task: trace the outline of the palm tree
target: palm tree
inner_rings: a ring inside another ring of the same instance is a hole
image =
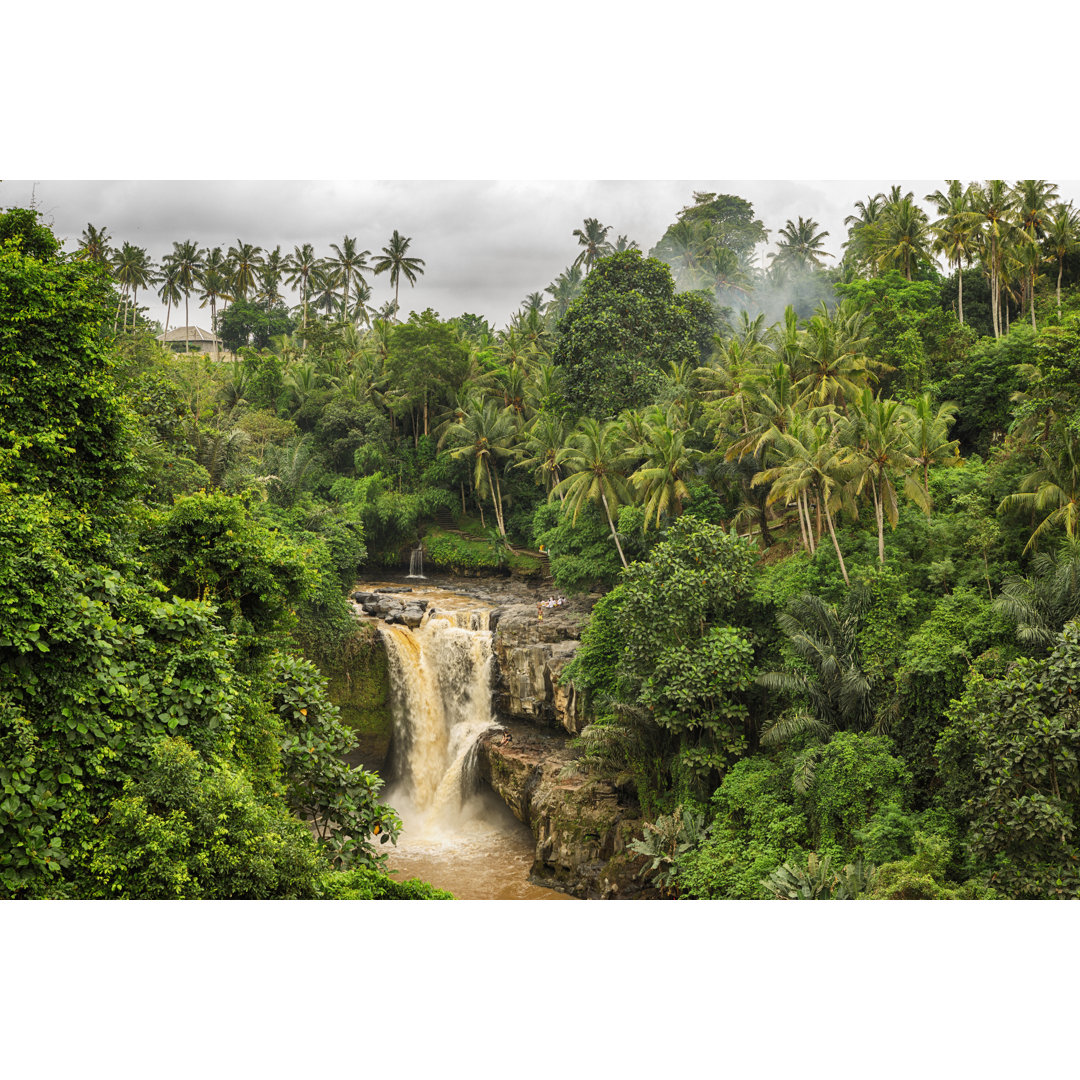
[[[915,203],[913,192],[900,197],[898,188],[894,188],[892,194],[882,207],[879,220],[871,232],[871,243],[876,256],[876,263],[879,270],[894,268],[900,269],[907,280],[911,281],[914,267],[920,261],[931,261],[930,249],[931,239],[927,214]]]
[[[593,418],[582,418],[578,429],[571,437],[567,448],[566,463],[569,475],[553,488],[548,498],[558,493],[568,511],[572,511],[575,525],[581,507],[588,501],[602,504],[623,567],[628,566],[614,523],[614,515],[622,503],[632,502],[632,494],[623,471],[630,463],[622,427],[617,421],[608,421],[602,425]]]
[[[725,247],[717,247],[709,250],[702,259],[697,272],[699,280],[711,288],[719,300],[727,290],[732,290],[745,294],[749,293],[752,279],[748,268],[735,252]]]
[[[390,272],[390,282],[395,288],[393,315],[396,321],[399,308],[399,286],[401,276],[404,276],[414,287],[418,276],[423,274],[424,260],[406,255],[412,238],[402,237],[395,228],[388,245],[381,249],[383,256],[376,261],[373,268],[375,274]]]
[[[279,288],[286,265],[286,260],[282,257],[280,244],[273,251],[266,255],[258,271],[259,298],[265,301],[268,310],[282,298]]]
[[[320,262],[312,270],[310,274],[311,300],[312,306],[317,310],[321,310],[329,318],[340,305],[340,296],[337,289],[339,278],[334,269],[324,262]]]
[[[169,327],[169,320],[172,306],[179,303],[182,295],[177,283],[178,271],[167,258],[162,265],[162,271],[159,280],[160,288],[158,292],[159,299],[167,304],[167,311],[164,329],[167,334]]]
[[[833,404],[842,407],[859,393],[864,386],[875,378],[865,351],[867,340],[864,332],[865,316],[855,302],[846,299],[830,313],[823,301],[801,335],[797,373],[801,376],[795,384],[799,394],[815,406]]]
[[[232,284],[236,296],[246,301],[248,292],[255,287],[257,273],[263,261],[261,257],[262,251],[261,247],[243,243],[238,237],[236,246],[231,246],[228,251],[228,257],[232,265],[234,276]]]
[[[106,267],[111,267],[114,251],[109,242],[111,238],[105,228],[98,229],[89,222],[80,239],[81,249],[87,258]]]
[[[677,285],[680,289],[695,288],[701,268],[710,250],[708,227],[703,223],[682,220],[671,226],[652,254],[664,261],[673,269]]]
[[[200,296],[201,302],[200,306],[204,307],[209,303],[211,310],[212,332],[214,336],[213,346],[213,355],[217,357],[217,300],[230,298],[230,286],[227,262],[219,246],[204,252],[203,262],[198,279],[202,289]]]
[[[843,245],[846,250],[846,255],[857,268],[864,268],[872,263],[872,237],[880,219],[882,207],[886,197],[880,193],[861,201],[856,201],[855,206],[857,213],[846,217],[844,223],[848,228],[848,239]]]
[[[301,246],[295,246],[293,254],[287,257],[285,261],[285,282],[291,287],[300,287],[303,309],[303,327],[307,327],[308,298],[312,276],[319,262],[315,255],[313,247],[310,243],[306,243]]]
[[[552,296],[547,309],[550,316],[557,322],[561,320],[583,287],[583,276],[579,267],[575,264],[568,268],[557,277],[555,281],[547,286],[544,291]]]
[[[125,242],[116,256],[115,269],[116,280],[123,286],[125,298],[129,290],[132,295],[132,329],[134,329],[137,312],[137,292],[139,287],[148,287],[155,281],[155,272],[145,249]],[[126,331],[127,325],[126,308],[123,327]]]
[[[486,492],[490,493],[495,510],[499,532],[502,537],[506,536],[498,468],[498,459],[512,455],[512,439],[518,428],[511,409],[500,409],[494,401],[474,399],[463,417],[448,428],[447,437],[452,444],[457,444],[458,448],[452,451],[452,456],[473,458],[474,464],[473,484],[479,498]]]
[[[185,302],[185,352],[190,352],[189,296],[196,286],[203,262],[203,253],[193,241],[173,242],[173,252],[166,258],[176,273],[176,286],[183,295]]]
[[[343,287],[342,307],[344,312],[348,312],[350,288],[354,281],[364,282],[362,272],[370,269],[366,258],[372,254],[369,250],[358,251],[355,238],[345,235],[341,246],[330,244],[336,256],[327,261],[337,274],[338,281]]]
[[[679,517],[683,510],[683,503],[691,496],[685,479],[693,473],[694,465],[702,456],[700,451],[685,446],[685,431],[675,430],[665,423],[649,424],[647,431],[646,460],[629,478],[645,505],[643,531],[647,528],[650,520],[655,518],[655,525],[659,529],[661,516]]]
[[[1027,272],[1025,276],[1025,291],[1028,295],[1032,327],[1036,330],[1034,301],[1035,281],[1040,258],[1038,243],[1046,234],[1051,218],[1051,204],[1058,186],[1041,180],[1021,180],[1013,187],[1018,223],[1028,242],[1021,245],[1021,256]]]
[[[358,279],[355,284],[356,293],[351,309],[346,309],[345,313],[346,317],[354,327],[361,324],[370,328],[373,310],[369,305],[372,294],[372,287],[362,279]]]
[[[919,464],[909,450],[911,443],[907,429],[910,414],[900,402],[875,397],[868,386],[852,405],[847,416],[838,425],[838,435],[842,443],[851,449],[851,461],[855,471],[853,482],[855,496],[869,489],[874,509],[878,535],[879,562],[884,565],[884,520],[888,521],[894,530],[898,521],[897,493],[890,473],[902,472],[904,494],[926,511],[929,506],[929,494],[914,480],[913,471]]]
[[[556,414],[542,413],[537,415],[527,430],[523,459],[517,463],[517,467],[533,469],[534,478],[543,485],[549,497],[552,491],[562,480],[562,470],[567,454],[567,434],[564,420]]]
[[[1073,208],[1071,203],[1065,204],[1058,203],[1049,219],[1044,244],[1058,261],[1057,292],[1057,302],[1058,318],[1061,318],[1061,285],[1064,257],[1080,247],[1080,215]]]
[[[1005,614],[1017,624],[1017,638],[1023,644],[1043,649],[1050,649],[1066,623],[1080,616],[1080,536],[1068,535],[1061,540],[1056,554],[1037,552],[1033,555],[1030,575],[1026,577],[1013,576],[1006,579],[994,607]]]
[[[934,411],[931,394],[927,392],[917,398],[910,408],[910,423],[906,429],[909,442],[909,451],[917,463],[923,467],[924,479],[923,489],[929,492],[928,471],[931,464],[952,460],[959,462],[958,454],[959,440],[948,440],[948,431],[955,421],[959,408],[955,402],[944,402]]]
[[[788,431],[778,433],[770,442],[781,463],[759,473],[753,478],[752,485],[770,484],[768,503],[772,504],[782,499],[795,499],[804,545],[812,556],[816,551],[815,531],[811,521],[809,498],[813,494],[818,508],[818,539],[820,535],[820,510],[824,510],[829,532],[845,583],[850,583],[836,533],[833,512],[842,503],[842,490],[849,477],[851,461],[848,451],[839,445],[834,435],[834,417],[815,417],[805,414],[796,414]]]
[[[607,233],[611,230],[611,226],[602,226],[596,218],[585,218],[584,223],[584,229],[574,229],[572,235],[578,238],[578,242],[582,249],[572,265],[577,266],[584,265],[586,275],[590,272],[598,258],[611,253],[612,246],[606,239]]]
[[[863,667],[860,640],[862,621],[870,606],[870,592],[860,586],[848,590],[841,605],[834,606],[807,592],[789,602],[787,609],[777,616],[777,622],[797,658],[805,665],[806,673],[784,671],[763,673],[755,679],[764,689],[801,695],[809,701],[810,712],[801,710],[792,715],[782,716],[763,726],[760,739],[763,746],[778,745],[803,732],[827,737],[837,730],[866,730],[873,722],[873,683]]]
[[[999,505],[999,511],[1027,510],[1034,514],[1050,511],[1034,529],[1023,552],[1037,548],[1040,539],[1052,529],[1064,524],[1068,538],[1076,535],[1080,524],[1080,438],[1071,435],[1064,441],[1060,457],[1056,457],[1044,446],[1039,447],[1042,457],[1041,466],[1022,480],[1021,491],[1005,497]]]
[[[955,264],[957,269],[958,297],[958,320],[963,325],[963,280],[962,265],[970,265],[977,251],[977,230],[972,222],[970,191],[957,180],[950,180],[945,194],[938,190],[927,196],[927,200],[935,207],[941,216],[931,224],[931,231],[934,237],[933,249],[942,252],[950,264]]]
[[[823,241],[830,234],[826,231],[819,231],[820,225],[812,218],[805,219],[799,215],[797,225],[789,219],[779,233],[783,239],[778,242],[778,250],[769,257],[774,265],[804,270],[823,267],[822,256],[832,258],[830,253],[823,250]]]
[[[1003,332],[1001,307],[1002,277],[1004,249],[1014,242],[1020,230],[1011,217],[1015,207],[1014,195],[1005,182],[1000,180],[991,180],[982,185],[974,185],[971,190],[971,209],[968,215],[968,221],[979,229],[983,252],[983,263],[990,281],[992,324],[995,337],[1000,337]]]

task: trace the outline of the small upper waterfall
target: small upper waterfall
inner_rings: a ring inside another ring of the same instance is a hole
[[[410,557],[410,565],[409,572],[407,576],[410,579],[426,579],[423,570],[423,555],[424,551],[422,543],[418,543],[417,547],[412,550]]]

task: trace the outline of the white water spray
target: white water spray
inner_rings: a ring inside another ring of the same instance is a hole
[[[399,625],[381,625],[390,664],[391,701],[394,723],[393,786],[385,798],[401,813],[409,832],[427,835],[449,831],[458,832],[476,818],[479,808],[472,805],[473,783],[467,766],[479,736],[495,725],[491,711],[492,652],[487,610],[435,611],[415,631]]]

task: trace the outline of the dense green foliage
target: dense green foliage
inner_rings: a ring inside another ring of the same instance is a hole
[[[398,821],[378,800],[379,778],[340,763],[352,742],[314,664],[334,673],[356,642],[344,595],[358,573],[402,566],[421,541],[430,564],[460,573],[550,574],[560,591],[601,593],[568,673],[586,701],[581,766],[636,796],[647,820],[631,849],[663,895],[804,898],[1077,896],[1075,656],[1080,593],[1080,221],[1045,181],[953,183],[920,201],[897,187],[857,203],[840,240],[802,216],[777,228],[767,270],[757,251],[769,233],[739,196],[700,191],[648,252],[591,217],[568,240],[578,257],[497,330],[477,315],[398,314],[401,278],[414,287],[425,266],[398,232],[372,267],[351,237],[322,260],[305,244],[286,257],[239,241],[227,251],[178,242],[157,276],[144,251],[89,226],[79,253],[68,257],[31,210],[0,215],[0,883],[9,896],[403,896],[428,889],[387,883],[374,864]],[[173,309],[198,289],[230,354],[217,360],[162,351],[137,301],[155,285]],[[367,273],[389,273],[396,299],[379,312],[367,307]]]

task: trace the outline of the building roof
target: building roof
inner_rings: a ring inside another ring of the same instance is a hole
[[[158,342],[182,342],[187,341],[196,342],[201,341],[214,342],[214,336],[209,332],[197,326],[174,328],[166,333],[157,335]]]

